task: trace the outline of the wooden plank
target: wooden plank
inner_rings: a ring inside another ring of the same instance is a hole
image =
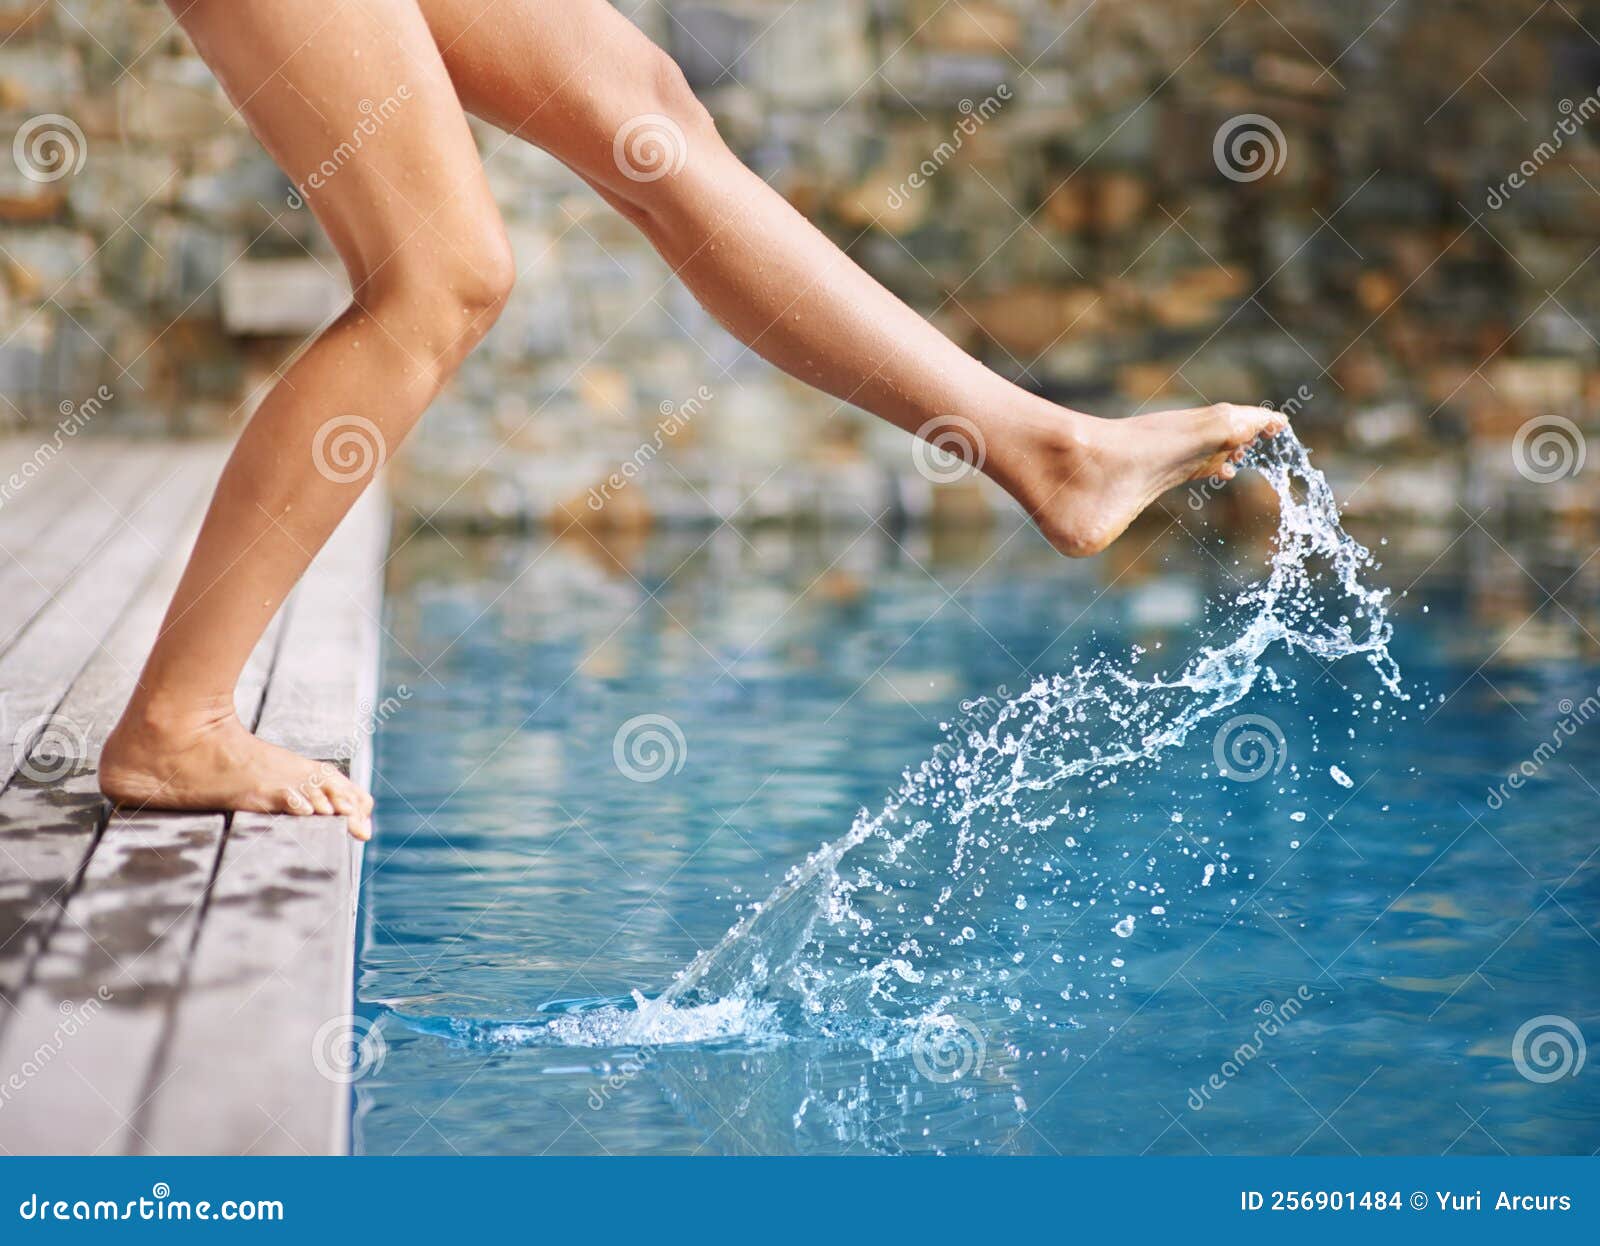
[[[31,447],[24,448],[13,441],[0,447],[0,576],[6,575],[17,561],[18,554],[27,550],[49,522],[63,513],[71,502],[74,489],[58,487],[62,477],[86,470],[96,474],[108,464],[109,447],[86,446],[76,454],[71,468],[59,461],[52,464],[49,472],[28,480],[13,492],[9,480],[16,473],[19,462],[33,452]]]
[[[78,471],[75,463],[56,463],[52,481],[34,480],[32,489],[65,498],[67,505],[56,514],[46,529],[34,533],[27,547],[8,546],[9,556],[0,567],[0,651],[15,643],[31,621],[38,617],[95,553],[124,526],[124,515],[133,512],[170,471],[171,450],[164,454],[151,447],[108,446],[97,449],[82,447],[89,471]],[[141,575],[137,565],[130,572],[136,579]]]
[[[149,1153],[344,1153],[348,1148],[350,1086],[340,1073],[339,1044],[351,1034],[356,909],[362,847],[347,837],[342,818],[234,816],[163,1061],[152,1076],[153,1095],[137,1122],[136,1148]],[[388,501],[380,483],[363,498],[298,588],[263,704],[261,736],[346,767],[363,785],[370,780],[370,742],[379,650],[382,571],[388,536]]]
[[[37,461],[39,443],[12,438],[0,444],[0,541],[11,543],[15,525],[34,523],[39,515],[64,512],[87,479],[97,479],[118,459],[137,449],[137,444],[114,438],[88,438],[76,440],[50,457],[43,465],[24,473],[23,466],[29,460]]]
[[[135,574],[141,560],[154,561],[152,550],[166,549],[176,557],[183,521],[197,514],[220,454],[214,450],[184,452],[164,485],[95,556],[0,662],[0,680],[22,725],[0,750],[0,777],[9,782],[0,798],[0,998],[13,998],[44,935],[53,924],[66,890],[82,867],[98,829],[102,806],[92,766],[136,679],[143,654],[111,652],[100,644],[148,576]],[[98,661],[102,676],[82,684],[76,699],[67,694],[91,659]],[[22,759],[29,760],[28,772],[17,772]]]
[[[182,525],[218,472],[219,447],[193,445],[167,449],[159,460],[134,460],[133,467],[139,474],[137,493],[74,575],[62,577],[64,581],[0,657],[0,687],[6,690],[8,748],[0,749],[0,784],[9,782],[21,757],[42,731],[46,719],[161,557],[174,548]],[[79,734],[96,724],[72,724]],[[85,503],[85,511],[98,510]]]
[[[226,818],[220,813],[113,812],[42,951],[35,957],[9,1025],[0,1025],[0,1069],[16,1069],[31,1058],[38,1071],[0,1112],[0,1148],[52,1154],[126,1152],[137,1137],[132,1121],[138,1115],[161,1050],[222,847]],[[156,635],[185,560],[175,555],[150,584],[62,705],[64,715],[121,706],[133,689],[134,676]],[[286,611],[279,611],[247,665],[235,700],[242,720],[254,726]],[[78,827],[92,826],[104,810],[88,769],[55,792]],[[34,1053],[53,1052],[42,1064]]]

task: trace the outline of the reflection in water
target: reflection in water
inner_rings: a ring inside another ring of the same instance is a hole
[[[1520,546],[1501,533],[1393,533],[1381,579],[1402,591],[1397,655],[1421,696],[1398,734],[1352,706],[1385,693],[1371,671],[1271,659],[1280,690],[1261,688],[1229,712],[1263,712],[1284,732],[1284,768],[1255,783],[1219,779],[1209,731],[1164,758],[1153,781],[1097,787],[1081,851],[984,860],[993,894],[960,902],[987,920],[938,928],[938,967],[1027,977],[1012,990],[924,995],[898,974],[878,982],[919,1007],[875,1032],[857,994],[844,1001],[851,1031],[800,1015],[805,993],[765,992],[774,1014],[720,1019],[685,1046],[662,1012],[606,1005],[634,989],[654,994],[792,865],[885,798],[908,758],[929,755],[959,701],[1070,668],[1073,650],[1148,648],[1150,669],[1176,669],[1219,626],[1200,603],[1256,575],[1264,547],[1259,524],[1221,544],[1187,511],[1182,525],[1134,533],[1117,568],[1063,564],[1025,535],[955,552],[882,533],[657,535],[630,564],[570,543],[477,541],[461,562],[442,544],[417,542],[398,560],[387,680],[423,690],[381,740],[382,836],[373,863],[361,998],[387,1007],[388,1063],[360,1092],[365,1150],[565,1151],[1114,1150],[1444,1150],[1467,1126],[1454,1101],[1495,1108],[1485,1122],[1508,1150],[1574,1149],[1586,1135],[1595,1099],[1572,1080],[1541,1101],[1505,1058],[1512,1031],[1529,1015],[1580,1007],[1593,942],[1542,896],[1555,888],[1569,909],[1594,885],[1581,774],[1563,769],[1481,834],[1464,813],[1568,690],[1594,683],[1595,578],[1547,565],[1559,542]],[[671,716],[688,749],[681,773],[641,785],[613,765],[613,732],[640,713]],[[875,919],[864,955],[886,963],[875,934],[938,910],[923,886],[945,863],[904,860],[885,895],[865,884],[852,902]],[[1108,922],[1035,885],[1044,858],[1087,872],[1061,881],[1064,896],[1133,887],[1141,909],[1126,939]],[[1187,1101],[1258,1030],[1259,1006],[1305,988],[1312,1002],[1195,1110]],[[1558,600],[1483,604],[1506,580],[1501,542]],[[1567,646],[1530,660],[1495,648],[1521,625],[1560,631]],[[1307,1103],[1327,1114],[1354,1092],[1389,1106],[1323,1127]],[[574,1027],[613,1025],[601,1048],[573,1049]],[[449,1026],[449,1017],[514,1023],[518,1033]],[[1600,745],[1580,739],[1567,746],[1580,771]],[[1472,1129],[1457,1149],[1494,1149]],[[798,929],[767,942],[801,947]],[[686,1003],[715,1008],[725,990]]]

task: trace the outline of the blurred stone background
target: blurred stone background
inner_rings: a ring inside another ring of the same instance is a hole
[[[860,262],[993,368],[1061,401],[1104,414],[1222,399],[1287,406],[1356,511],[1436,515],[1514,499],[1540,509],[1591,510],[1579,438],[1554,482],[1535,489],[1517,468],[1517,433],[1554,416],[1591,431],[1600,394],[1600,291],[1592,277],[1600,227],[1600,4],[1590,0],[680,0],[634,5],[623,9],[678,59],[735,149]],[[15,150],[0,169],[0,420],[11,431],[200,436],[236,430],[284,360],[347,297],[331,250],[160,4],[150,0],[0,0],[0,113]],[[499,524],[581,513],[587,492],[653,440],[665,414],[709,393],[605,513],[613,520],[670,524],[875,514],[971,516],[1003,503],[978,479],[937,486],[915,470],[908,436],[785,378],[716,327],[637,234],[555,161],[485,125],[476,128],[522,275],[508,312],[416,434],[397,474],[406,506],[435,523]],[[26,144],[63,118],[73,127],[65,163],[26,171]]]

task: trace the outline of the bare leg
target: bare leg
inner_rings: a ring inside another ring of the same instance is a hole
[[[233,714],[234,683],[269,620],[371,477],[346,478],[346,461],[329,459],[329,440],[350,431],[392,452],[455,367],[486,330],[509,292],[515,269],[463,113],[415,0],[171,0],[185,29],[268,150],[303,190],[350,272],[356,300],[290,367],[247,426],[223,474],[189,563],[132,701],[103,751],[101,782],[106,794],[121,805],[346,815],[352,834],[369,835],[371,799],[335,770],[257,741]]]
[[[985,469],[1017,498],[1059,550],[1076,556],[1101,550],[1164,490],[1200,475],[1231,476],[1241,446],[1284,425],[1281,417],[1257,407],[1219,406],[1108,421],[1060,408],[1012,385],[971,358],[859,268],[729,151],[672,61],[603,0],[418,0],[466,108],[560,157],[641,228],[711,313],[742,340],[789,373],[915,433],[937,436],[952,426],[978,430]]]

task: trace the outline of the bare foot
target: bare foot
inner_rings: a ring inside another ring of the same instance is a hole
[[[1029,416],[1004,436],[1005,445],[993,446],[987,469],[1024,507],[1053,546],[1067,556],[1086,557],[1100,552],[1125,531],[1134,518],[1166,490],[1190,480],[1209,477],[1231,480],[1248,446],[1260,435],[1275,435],[1288,426],[1284,415],[1264,407],[1218,404],[1209,407],[1147,414],[1120,419],[1102,419],[1051,408],[1047,414]]]
[[[230,712],[181,725],[169,719],[158,723],[130,709],[108,739],[99,762],[100,791],[117,806],[135,809],[242,811],[307,816],[315,814],[345,816],[350,835],[361,841],[370,840],[373,799],[331,763],[312,761],[255,738]]]

